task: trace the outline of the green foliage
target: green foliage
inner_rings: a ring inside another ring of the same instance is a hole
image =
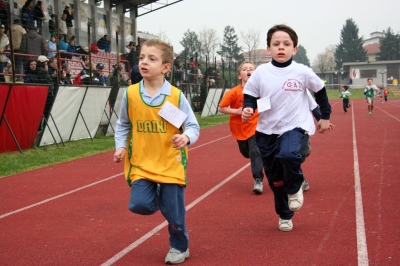
[[[301,45],[299,45],[298,48],[298,50],[295,56],[293,56],[293,60],[297,62],[297,63],[301,63],[310,67],[310,63],[308,58],[307,56],[307,52],[305,48]]]
[[[190,29],[188,29],[184,34],[184,36],[180,43],[184,48],[184,52],[183,50],[180,55],[183,57],[187,56],[187,59],[194,58],[195,58],[197,52],[199,53],[201,50],[201,43],[199,40],[198,36],[194,31],[190,31]]]
[[[238,37],[233,27],[229,26],[226,26],[224,30],[223,44],[220,44],[220,50],[216,52],[226,61],[230,61],[235,60],[240,61],[241,58],[239,54],[240,53],[242,49],[238,44]]]
[[[359,30],[355,22],[351,19],[347,19],[341,31],[340,44],[336,47],[335,55],[336,69],[340,69],[342,67],[343,63],[348,62],[365,61],[367,57],[366,52],[363,47],[363,38],[359,36]]]
[[[387,30],[385,37],[380,40],[380,51],[378,54],[377,59],[378,61],[385,60],[400,60],[400,35],[398,34],[394,34],[390,26]]]

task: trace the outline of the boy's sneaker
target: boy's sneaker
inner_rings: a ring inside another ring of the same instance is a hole
[[[302,188],[304,192],[305,191],[309,190],[309,184],[307,180],[305,178],[302,184]]]
[[[184,252],[182,252],[176,249],[171,247],[165,259],[165,263],[168,264],[179,264],[184,262],[187,257],[188,259],[189,255],[189,249],[188,249]]]
[[[256,179],[254,182],[253,192],[257,194],[262,194],[263,190],[263,185],[261,180],[260,179]]]
[[[303,193],[303,189],[301,186],[299,190],[297,193],[293,194],[288,194],[288,202],[289,208],[291,211],[295,211],[299,210],[302,206],[304,201]]]
[[[369,115],[372,115],[372,112],[370,110]]]
[[[292,219],[287,220],[283,219],[280,218],[279,221],[279,230],[284,231],[284,232],[291,231],[293,228],[293,224],[291,220]]]

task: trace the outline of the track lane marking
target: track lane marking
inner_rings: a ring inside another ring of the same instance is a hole
[[[169,222],[165,221],[160,224],[131,244],[102,264],[100,266],[110,266],[130,252],[148,239],[154,235],[163,228],[167,226]],[[222,186],[238,175],[241,172],[245,169],[251,165],[248,163],[234,173],[218,184],[188,205],[186,206],[186,210],[188,211]]]
[[[67,192],[44,200],[27,206],[7,213],[0,215],[0,219],[2,219],[11,215],[27,210],[32,208],[46,203],[60,198],[74,193],[79,191],[93,186],[110,180],[124,174],[123,172],[104,179],[78,188]],[[202,144],[193,148],[189,149],[189,151],[208,145],[220,140],[221,140],[231,136],[229,135],[224,137],[216,139],[212,141],[205,143]]]
[[[352,124],[353,146],[353,155],[354,167],[355,197],[356,219],[356,229],[357,243],[358,265],[361,266],[365,266],[369,265],[368,258],[368,254],[366,238],[364,218],[363,209],[362,197],[361,186],[360,173],[359,166],[357,145],[356,136],[355,122],[354,115],[354,110],[353,108],[352,117]]]

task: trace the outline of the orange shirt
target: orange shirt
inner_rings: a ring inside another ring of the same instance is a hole
[[[384,89],[384,96],[388,96],[389,92],[387,89]]]
[[[254,114],[253,114],[248,122],[242,122],[241,115],[235,114],[230,114],[230,129],[233,136],[238,140],[245,140],[249,138],[255,134],[257,124],[259,115],[257,109]],[[241,84],[240,84],[235,87],[226,93],[223,98],[219,104],[220,107],[229,107],[234,109],[238,109],[243,107],[244,96],[243,92],[243,88]]]

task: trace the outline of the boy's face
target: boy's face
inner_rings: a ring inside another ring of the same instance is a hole
[[[369,86],[371,86],[373,82],[370,78],[367,82]]]
[[[345,91],[345,89],[346,88],[342,87],[342,91]]]
[[[282,31],[278,31],[273,34],[270,42],[270,46],[267,46],[267,50],[274,60],[280,63],[284,63],[286,62],[293,56],[297,53],[297,47],[294,47],[293,41],[291,39],[288,33]]]
[[[158,48],[154,46],[143,46],[139,58],[139,69],[141,74],[143,78],[148,79],[163,77],[170,69],[171,65],[168,63],[162,64],[162,51]]]
[[[250,63],[246,63],[244,64],[243,64],[240,70],[240,72],[238,76],[239,80],[246,82],[248,80],[255,69],[254,65]]]

